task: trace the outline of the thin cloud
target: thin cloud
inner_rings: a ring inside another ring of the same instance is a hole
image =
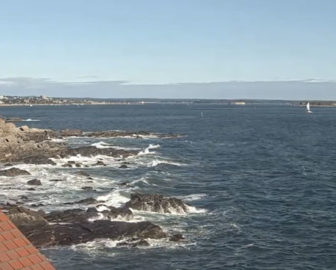
[[[16,77],[18,78],[0,78],[0,95],[20,95],[24,96],[37,95],[46,95],[56,97],[82,97],[105,98],[193,98],[216,99],[297,99],[301,100],[314,99],[318,99],[327,100],[336,99],[336,82],[330,81],[307,80],[279,81],[239,81],[217,82],[161,84],[133,84],[127,81],[113,81],[105,80],[83,81],[79,82],[75,81],[70,82],[58,81],[46,78]]]

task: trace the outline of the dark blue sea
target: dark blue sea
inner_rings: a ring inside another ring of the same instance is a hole
[[[98,144],[143,150],[144,155],[131,159],[129,169],[121,170],[111,159],[106,167],[85,168],[94,178],[93,191],[84,191],[80,187],[84,185],[83,180],[75,177],[73,168],[30,167],[32,174],[42,180],[42,189],[28,195],[30,199],[42,203],[42,210],[49,211],[62,208],[65,202],[90,197],[108,199],[112,205],[121,205],[132,192],[157,193],[181,198],[195,210],[186,215],[150,214],[138,213],[138,220],[149,220],[160,225],[168,232],[181,232],[186,238],[183,243],[151,242],[151,247],[139,248],[116,247],[113,241],[103,240],[81,245],[41,250],[59,270],[123,269],[268,269],[336,269],[336,108],[312,108],[313,114],[306,114],[305,108],[284,103],[260,103],[242,106],[219,104],[156,104],[134,105],[0,107],[0,114],[11,117],[16,116],[39,121],[28,121],[21,124],[33,127],[59,129],[108,130],[147,131],[155,133],[171,133],[185,135],[177,138],[160,138],[153,136],[141,138],[70,138],[69,143],[76,145]],[[3,193],[2,199],[28,194],[18,186],[17,191],[12,189],[8,194]],[[68,181],[51,184],[47,183],[46,178],[62,177]],[[127,181],[128,185],[119,185]],[[6,192],[6,185],[1,189]]]

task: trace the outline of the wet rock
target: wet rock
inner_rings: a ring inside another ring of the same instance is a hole
[[[62,130],[60,133],[60,135],[64,137],[75,136],[82,136],[83,134],[83,132],[81,130],[77,129],[64,129],[66,130]]]
[[[29,188],[26,190],[31,191],[35,191],[35,188]]]
[[[79,209],[71,209],[63,211],[53,211],[46,215],[44,218],[50,222],[60,222],[64,223],[65,222],[69,223],[82,222],[86,222],[87,220],[88,219],[93,217],[96,216],[96,213],[87,213],[87,211],[77,208]]]
[[[32,204],[29,206],[34,207],[40,207],[45,205],[43,203],[39,203],[37,204]]]
[[[129,220],[133,218],[133,214],[131,210],[130,209],[125,207],[117,208],[111,206],[110,205],[109,210],[105,210],[100,212],[101,213],[106,217],[110,219],[123,218],[127,220]]]
[[[1,170],[0,172],[0,176],[13,176],[26,175],[30,175],[30,173],[28,171],[19,169],[17,168],[9,168],[11,169]]]
[[[118,156],[123,155],[121,156],[127,157],[131,155],[134,155],[138,153],[138,151],[130,150],[125,150],[110,148],[102,148],[104,149],[93,147],[95,146],[81,146],[83,147],[61,149],[59,152],[60,157],[65,158],[63,157],[82,155],[80,156],[85,156],[87,157],[100,155],[113,156]]]
[[[183,235],[179,233],[177,234],[172,235],[169,239],[171,241],[177,242],[181,241],[185,239]]]
[[[83,171],[80,171],[76,172],[76,175],[81,176],[89,177],[90,176],[87,172]]]
[[[131,199],[125,205],[126,207],[138,210],[154,212],[163,213],[171,213],[169,214],[177,213],[182,214],[188,212],[187,206],[182,200],[175,198],[169,197],[165,197],[161,195],[157,194],[131,194]]]
[[[93,187],[89,186],[85,186],[80,189],[87,191],[92,191],[93,189]]]
[[[66,181],[63,179],[51,179],[48,181],[53,182],[57,182]]]
[[[11,118],[8,118],[5,120],[7,123],[12,122],[10,123],[16,122],[20,122],[24,121],[24,119],[19,117],[9,117]]]
[[[129,167],[125,164],[123,164],[118,168],[127,168]]]
[[[69,245],[83,243],[96,239],[107,238],[114,240],[126,237],[129,238],[137,238],[141,239],[150,238],[158,239],[166,237],[166,235],[160,227],[149,222],[144,222],[132,223],[103,220],[98,220],[93,222],[89,222],[66,224],[55,224],[40,226],[37,230],[36,226],[26,225],[20,227],[21,230],[36,247],[48,247],[58,245]]]
[[[101,161],[96,161],[98,162],[94,165],[99,166],[106,166],[106,164],[105,163]]]
[[[99,202],[96,199],[92,198],[87,198],[85,199],[73,202],[68,202],[63,204],[95,204]]]
[[[67,163],[65,164],[63,164],[62,167],[66,167],[65,168],[67,167],[70,168],[73,166],[71,164]]]
[[[35,156],[30,156],[22,157],[20,160],[20,162],[27,164],[45,164],[56,165],[56,163],[51,160],[48,156],[34,155]]]
[[[7,215],[16,226],[20,227],[26,225],[37,227],[45,225],[49,223],[44,219],[44,212],[40,211],[35,211],[28,209],[27,208],[15,205],[9,205],[11,206],[6,206],[4,209]]]
[[[128,240],[121,242],[117,243],[117,246],[120,247],[133,247],[131,248],[140,247],[147,247],[151,245],[146,240],[142,239],[130,239],[132,240]]]
[[[37,186],[38,185],[42,185],[41,181],[37,179],[34,179],[27,181],[27,184],[30,185],[36,185]]]
[[[19,197],[21,198],[19,199],[26,201],[28,200],[28,197],[24,195],[23,195]]]
[[[10,163],[6,163],[5,165],[4,163],[4,167],[10,167],[14,165]]]

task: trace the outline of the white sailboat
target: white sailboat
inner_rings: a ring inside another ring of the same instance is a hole
[[[310,109],[310,105],[309,101],[306,105],[307,114],[308,113],[312,113],[312,111]]]

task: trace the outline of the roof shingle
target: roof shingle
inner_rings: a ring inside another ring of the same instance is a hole
[[[38,269],[45,270],[55,270],[51,263],[35,248],[30,242],[18,229],[8,218],[0,209],[0,270],[17,270],[21,269],[23,270],[27,269],[28,270]]]

